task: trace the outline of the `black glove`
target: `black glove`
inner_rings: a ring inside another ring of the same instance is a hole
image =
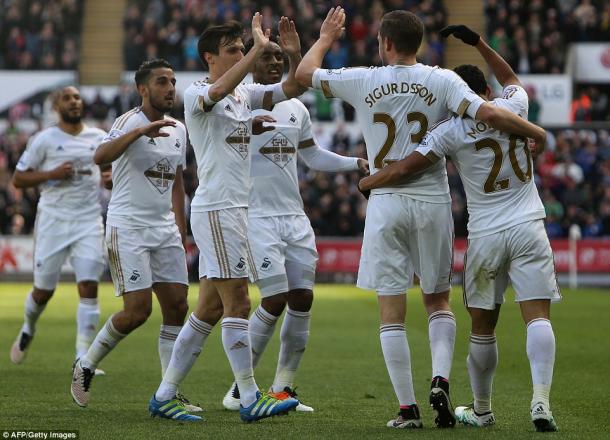
[[[472,30],[468,27],[464,25],[450,25],[440,30],[440,34],[443,38],[447,38],[449,35],[453,34],[457,38],[461,40],[466,44],[474,46],[478,43],[480,39],[480,35]]]

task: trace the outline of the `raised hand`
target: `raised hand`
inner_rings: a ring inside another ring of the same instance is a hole
[[[346,17],[344,9],[339,6],[335,8],[331,8],[328,13],[327,16],[322,24],[320,31],[320,39],[325,39],[330,41],[334,41],[339,39],[342,35],[345,29],[344,25]]]
[[[450,25],[440,30],[440,34],[443,38],[447,38],[449,35],[453,35],[467,44],[474,46],[478,43],[480,39],[480,35],[468,27],[464,25]]]
[[[139,132],[141,136],[146,136],[150,138],[161,137],[167,137],[171,135],[165,132],[159,131],[163,128],[169,126],[173,127],[176,126],[176,122],[172,120],[168,119],[161,120],[155,121],[146,126],[140,128]]]
[[[269,37],[271,32],[270,29],[265,29],[263,32],[262,25],[262,15],[258,12],[256,12],[253,17],[252,22],[252,35],[255,47],[262,48],[266,47],[269,41]]]
[[[73,162],[66,161],[54,169],[49,171],[49,180],[63,180],[70,179],[74,174]]]
[[[260,116],[255,116],[252,121],[252,133],[255,135],[259,135],[265,132],[274,130],[276,126],[263,126],[263,123],[273,123],[277,121],[274,118],[268,115],[262,115]]]
[[[299,36],[296,30],[294,22],[286,17],[282,16],[279,23],[278,27],[279,31],[279,42],[282,49],[289,57],[293,55],[301,55],[301,48]]]

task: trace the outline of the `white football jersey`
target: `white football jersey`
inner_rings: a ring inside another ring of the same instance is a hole
[[[317,69],[313,76],[313,86],[322,90],[326,97],[338,97],[349,103],[355,108],[358,123],[361,127],[366,144],[371,175],[389,163],[404,158],[416,148],[428,129],[451,112],[474,117],[483,100],[473,92],[459,76],[451,71],[418,63],[411,66],[399,65],[379,67],[329,70]],[[404,193],[415,199],[429,202],[445,203],[450,201],[449,189],[444,160],[440,160],[430,171],[414,178],[406,184],[372,190],[372,194],[393,193]]]
[[[287,99],[280,83],[271,85],[249,84],[242,84],[236,87],[233,94],[228,95],[216,104],[209,97],[209,88],[213,85],[203,81],[197,81],[188,87],[184,94],[185,120],[197,162],[199,184],[191,204],[191,212],[200,212],[239,207],[248,207],[250,184],[250,161],[249,146],[250,142],[252,110],[260,108],[270,108],[274,103]]]
[[[101,129],[85,126],[81,132],[75,136],[65,132],[57,126],[52,126],[42,131],[30,139],[27,147],[18,162],[16,169],[20,171],[34,170],[41,171],[49,171],[68,161],[73,163],[74,174],[70,179],[62,180],[51,180],[41,184],[41,192],[38,209],[41,213],[65,220],[78,220],[89,221],[101,215],[101,206],[99,200],[100,171],[98,166],[94,163],[93,158],[94,153],[106,133]]]
[[[545,218],[545,211],[533,179],[533,162],[526,142],[523,138],[496,130],[482,122],[454,117],[439,124],[427,134],[417,151],[433,159],[450,156],[455,163],[464,185],[469,215],[468,229],[470,238],[476,238],[498,232],[527,221]],[[502,97],[491,101],[497,106],[508,110],[527,120],[528,98],[524,88],[514,85],[505,87]]]
[[[170,136],[152,138],[142,136],[132,143],[119,158],[112,163],[112,175],[113,187],[107,215],[107,225],[130,229],[149,227],[168,226],[175,224],[175,217],[172,211],[172,189],[178,167],[186,168],[186,130],[183,124],[166,115],[164,119],[170,119],[176,121],[176,127],[164,126],[161,130]],[[138,106],[120,116],[114,123],[104,142],[115,139],[139,127],[145,126],[151,123]]]
[[[256,110],[253,115],[271,115],[277,122],[273,123],[274,130],[252,137],[250,148],[252,159],[251,169],[252,185],[250,193],[249,212],[249,217],[261,217],[281,215],[296,215],[303,214],[303,203],[300,195],[297,168],[297,160],[299,148],[308,148],[315,144],[312,136],[310,115],[304,105],[298,99],[292,99],[275,105],[272,111],[262,110]]]

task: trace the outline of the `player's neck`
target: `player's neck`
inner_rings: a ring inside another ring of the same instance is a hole
[[[147,118],[151,122],[164,119],[164,113],[156,109],[149,104],[151,103],[143,103],[141,107],[141,109],[144,114]]]
[[[395,53],[388,54],[389,61],[388,64],[391,65],[404,65],[409,66],[417,64],[416,55],[407,55],[395,52]]]
[[[84,124],[81,120],[77,123],[70,123],[63,120],[58,121],[58,127],[63,131],[73,136],[75,136],[79,134],[84,128]]]

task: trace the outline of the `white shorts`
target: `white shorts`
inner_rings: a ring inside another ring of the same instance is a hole
[[[453,240],[453,222],[450,203],[437,204],[420,201],[401,194],[377,194],[370,197],[367,208],[365,227],[358,277],[357,286],[364,289],[376,290],[379,295],[396,295],[404,293],[412,285],[414,272],[418,275],[422,291],[427,294],[444,292],[450,289]]]
[[[504,294],[510,280],[516,292],[516,302],[538,299],[560,300],[561,296],[557,283],[552,250],[544,226],[543,220],[536,220],[517,225],[497,233],[469,240],[464,263],[464,302],[467,307],[494,310],[496,305],[504,303]]]
[[[227,279],[248,278],[249,268],[253,266],[251,253],[247,235],[247,208],[230,208],[220,210],[204,212],[191,212],[191,227],[199,252],[199,277]]]
[[[249,218],[248,235],[254,261],[254,265],[251,269],[253,279],[258,279],[257,284],[261,292],[261,297],[267,297],[297,289],[313,290],[316,265],[318,258],[315,241],[315,236],[307,215],[283,215],[285,216],[261,217]]]
[[[131,229],[107,226],[106,241],[112,278],[114,283],[116,296],[120,296],[128,292],[150,288],[156,283],[176,283],[188,285],[188,277],[186,263],[186,256],[177,225]]]
[[[98,281],[105,267],[103,239],[103,226],[101,217],[86,222],[61,220],[44,214],[40,214],[37,218],[34,232],[35,241],[34,248],[34,286],[39,289],[46,290],[54,290],[59,280],[61,268],[68,257],[71,265],[75,272],[76,281]]]

